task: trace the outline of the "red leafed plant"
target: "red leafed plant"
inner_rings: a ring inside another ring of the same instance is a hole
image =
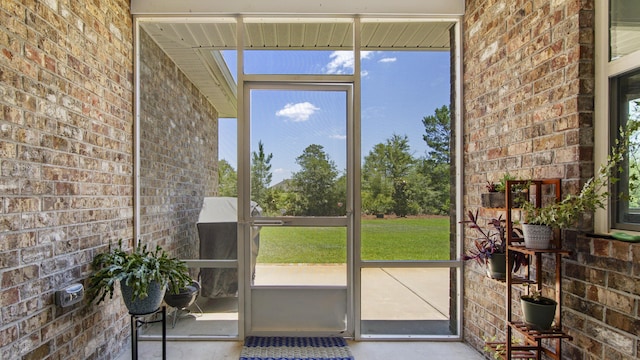
[[[468,220],[461,222],[467,224],[470,228],[475,230],[478,236],[473,239],[473,247],[467,253],[463,255],[463,260],[475,260],[482,265],[487,265],[489,260],[494,253],[506,253],[507,240],[505,236],[506,230],[505,221],[501,217],[490,219],[485,230],[478,223],[478,209],[475,214],[471,211],[467,212]],[[528,257],[524,254],[513,252],[511,254],[514,258],[513,268],[512,271],[516,272],[523,265],[528,265]],[[522,237],[521,229],[513,228],[512,237]]]

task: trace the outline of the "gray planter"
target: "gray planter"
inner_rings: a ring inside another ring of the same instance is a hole
[[[489,277],[498,280],[502,280],[506,279],[507,271],[511,271],[514,267],[515,259],[512,255],[507,266],[506,259],[506,253],[493,253],[489,259],[488,258],[487,274]]]
[[[505,208],[506,197],[504,192],[491,192],[487,193],[481,193],[481,203],[482,207],[489,208]],[[527,200],[527,194],[519,192],[511,192],[510,201],[510,207],[518,207],[522,202]]]
[[[149,283],[148,296],[144,298],[139,298],[133,299],[133,289],[122,282],[120,283],[123,300],[130,314],[137,315],[142,315],[151,313],[158,309],[161,305],[166,288],[166,286],[154,281],[155,282]]]
[[[487,272],[489,277],[501,280],[506,278],[507,267],[506,266],[506,254],[502,253],[493,253],[489,259],[488,262]]]
[[[551,227],[545,225],[523,224],[522,227],[525,247],[532,249],[548,249],[550,245],[553,234]]]
[[[534,302],[526,297],[521,297],[521,303],[523,314],[525,324],[531,328],[536,330],[543,331],[551,329],[552,324],[554,320],[557,304],[557,302],[551,299],[543,297],[540,302]]]

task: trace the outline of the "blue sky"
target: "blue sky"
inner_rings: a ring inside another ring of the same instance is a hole
[[[375,144],[383,142],[394,134],[407,135],[414,157],[423,156],[428,148],[423,140],[424,128],[421,121],[424,116],[433,115],[435,109],[450,103],[450,56],[448,52],[375,51],[361,53],[362,85],[362,157],[366,156]],[[342,93],[329,92],[277,91],[256,90],[252,95],[252,109],[251,150],[256,151],[259,139],[264,143],[265,153],[273,153],[272,166],[273,179],[272,185],[291,177],[292,173],[299,170],[295,160],[309,144],[321,144],[340,172],[346,168],[345,155],[346,146],[345,101]],[[245,51],[245,72],[269,74],[353,74],[353,56],[347,52],[317,51]],[[219,119],[219,157],[228,161],[237,169],[236,158],[236,119]],[[235,53],[225,53],[230,70],[235,74]]]

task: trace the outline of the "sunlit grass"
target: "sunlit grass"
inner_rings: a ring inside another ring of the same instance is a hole
[[[428,218],[408,218],[362,219],[362,259],[367,260],[448,260],[450,256],[449,233],[449,217],[430,217]],[[342,228],[271,227],[263,227],[260,233],[260,247],[258,259],[258,263],[344,263],[346,258],[346,230]]]

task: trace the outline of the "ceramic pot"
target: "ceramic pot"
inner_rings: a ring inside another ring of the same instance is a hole
[[[122,282],[120,284],[123,300],[130,314],[135,315],[142,315],[151,313],[157,310],[161,305],[166,288],[166,286],[154,281],[149,284],[148,296],[144,298],[139,298],[133,299],[133,289]]]
[[[179,309],[183,309],[188,307],[194,303],[197,297],[200,287],[199,283],[195,282],[183,288],[176,294],[168,292],[164,295],[164,300],[166,304],[172,307]]]
[[[523,224],[522,231],[523,229],[524,241],[525,247],[532,249],[548,249],[550,245],[553,234],[552,230],[550,226],[542,225],[527,224]]]
[[[534,302],[529,298],[525,297],[521,297],[521,305],[525,324],[533,329],[543,331],[551,329],[552,324],[554,319],[557,305],[557,302],[548,298],[542,297],[540,302]]]
[[[488,260],[488,264],[487,269],[488,276],[494,279],[499,279],[501,280],[506,278],[506,271],[507,273],[506,264],[506,253],[493,253]]]

